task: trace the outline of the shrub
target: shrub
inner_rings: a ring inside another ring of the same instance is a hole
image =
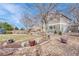
[[[62,35],[62,32],[60,30],[59,35]]]
[[[57,34],[56,30],[55,32],[54,30],[54,34]]]

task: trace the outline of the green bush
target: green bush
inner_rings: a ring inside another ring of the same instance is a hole
[[[0,21],[0,28],[5,28],[3,29],[10,31],[8,30],[13,30],[13,26],[5,22],[1,23]]]

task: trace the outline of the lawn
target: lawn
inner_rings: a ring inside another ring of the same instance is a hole
[[[33,37],[31,36],[33,35],[27,34],[29,35],[25,34],[0,34],[0,42],[5,40],[9,39],[22,40],[27,40]]]
[[[41,36],[40,35],[36,35],[26,34],[0,34],[0,42],[4,41],[8,39],[15,39],[17,41],[23,40],[27,40],[32,39],[41,38]]]

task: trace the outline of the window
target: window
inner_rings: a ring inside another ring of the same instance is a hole
[[[52,26],[48,27],[51,29],[52,29]]]

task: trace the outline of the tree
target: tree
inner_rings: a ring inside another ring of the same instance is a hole
[[[32,9],[37,11],[37,15],[32,15],[32,16],[29,14],[24,14],[21,20],[21,21],[24,25],[25,26],[27,27],[28,25],[31,29],[32,26],[36,25],[36,22],[34,23],[33,19],[36,19],[37,21],[40,19],[41,19],[42,27],[43,30],[43,24],[44,24],[46,29],[47,29],[46,24],[47,26],[47,17],[49,13],[50,12],[54,10],[54,8],[58,5],[54,3],[43,3],[41,4],[33,4],[31,8],[29,9],[33,10]],[[39,18],[38,20],[36,18]],[[31,16],[31,17],[30,18],[30,16]]]
[[[23,28],[19,29],[22,30],[26,30]]]
[[[19,28],[17,27],[15,27],[15,30],[19,30]]]
[[[69,5],[69,9],[67,13],[71,15],[72,19],[71,25],[70,26],[70,30],[73,32],[78,32],[79,22],[79,4],[75,3]]]
[[[32,17],[28,17],[31,15],[26,16],[28,15],[24,14],[23,13],[22,18],[20,21],[25,27],[29,29],[30,28],[34,25],[33,19],[33,15]]]
[[[50,12],[56,9],[53,9],[58,5],[53,3],[49,3],[47,4],[39,4],[35,5],[35,8],[39,11],[38,15],[39,13],[38,17],[42,19],[41,20],[42,26],[44,23],[45,29],[46,31],[47,27],[47,17],[49,13]],[[43,25],[42,28],[43,30]]]
[[[74,18],[76,19],[72,21],[76,24],[78,24],[79,22],[79,4],[71,4],[69,10],[70,8],[69,12],[73,14],[73,18]]]
[[[4,28],[6,30],[13,30],[13,27],[9,24],[5,22],[6,23],[0,23],[0,28]]]

